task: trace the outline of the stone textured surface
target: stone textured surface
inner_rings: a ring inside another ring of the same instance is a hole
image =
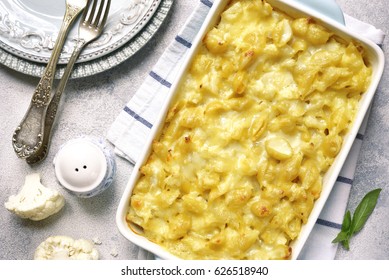
[[[105,136],[109,127],[123,107],[135,92],[165,49],[175,36],[199,1],[176,0],[167,18],[154,38],[135,55],[118,66],[108,71],[94,76],[70,81],[66,89],[65,104],[55,130],[49,155],[44,162],[35,166],[31,166],[16,157],[11,145],[12,133],[23,117],[38,79],[21,74],[0,65],[0,117],[2,128],[0,134],[0,180],[1,184],[0,201],[0,259],[32,259],[36,247],[50,235],[68,235],[75,239],[83,238],[100,240],[101,244],[96,246],[100,253],[100,259],[128,259],[149,258],[148,254],[128,242],[118,231],[115,221],[116,208],[133,167],[130,163],[117,157],[118,171],[113,185],[101,195],[87,199],[80,199],[66,192],[56,181],[52,160],[60,145],[80,135]],[[387,136],[389,132],[388,71],[387,66],[374,101],[368,127],[357,167],[356,176],[350,197],[349,208],[353,211],[367,190],[379,187],[383,189],[377,208],[366,226],[351,242],[351,251],[346,251],[339,248],[336,259],[389,259],[389,221],[388,190],[387,183],[389,179],[389,141]],[[22,220],[10,213],[2,206],[9,196],[18,192],[24,181],[25,176],[34,172],[41,173],[42,182],[45,186],[57,189],[65,196],[66,204],[60,213],[40,222]],[[389,34],[389,20],[387,16],[387,1],[381,0],[364,1],[360,0],[338,0],[339,5],[346,13],[372,24]],[[382,47],[388,59],[389,49],[387,38]]]

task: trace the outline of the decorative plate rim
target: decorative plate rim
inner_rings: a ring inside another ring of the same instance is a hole
[[[0,47],[11,53],[24,59],[40,63],[47,63],[49,59],[60,27],[58,26],[45,30],[47,28],[40,28],[40,23],[36,26],[32,26],[27,23],[33,13],[26,12],[24,18],[20,14],[16,7],[14,12],[17,16],[12,15],[11,9],[4,8],[3,15],[0,10]],[[82,62],[92,60],[105,55],[110,52],[122,46],[134,37],[147,23],[151,18],[160,4],[161,0],[140,0],[132,1],[128,0],[124,7],[120,8],[118,12],[110,15],[103,34],[96,40],[88,45],[83,51],[79,57],[77,62]],[[66,64],[69,59],[77,41],[77,31],[79,18],[70,31],[57,64]],[[61,22],[56,21],[56,26]],[[19,6],[16,4],[8,4],[11,5]]]
[[[175,0],[161,0],[154,14],[147,23],[135,36],[122,46],[110,52],[103,56],[87,61],[75,64],[73,71],[70,78],[81,78],[101,73],[118,65],[129,58],[142,48],[154,35],[158,30],[167,16],[174,1]],[[36,77],[41,77],[45,68],[45,64],[27,60],[17,56],[7,51],[0,44],[0,63],[18,72]],[[62,76],[66,65],[58,65],[55,77],[58,79]]]

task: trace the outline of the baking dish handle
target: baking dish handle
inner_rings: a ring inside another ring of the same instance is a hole
[[[337,4],[335,0],[325,0],[327,1],[319,0],[293,0],[318,12],[344,25],[345,25],[345,21],[343,13],[338,4]]]

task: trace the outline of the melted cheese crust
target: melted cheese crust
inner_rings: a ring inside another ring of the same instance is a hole
[[[363,49],[352,42],[345,42],[309,18],[292,18],[261,0],[234,0],[226,7],[217,26],[208,32],[167,115],[161,136],[153,144],[153,150],[147,162],[141,169],[141,176],[133,191],[127,218],[130,227],[141,226],[143,235],[183,259],[288,259],[291,253],[290,242],[298,237],[302,225],[306,223],[316,199],[320,196],[323,176],[342,147],[343,138],[356,113],[361,96],[369,84],[372,70],[365,63]]]

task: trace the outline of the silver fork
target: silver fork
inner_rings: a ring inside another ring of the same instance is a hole
[[[43,126],[44,116],[51,98],[51,89],[53,84],[57,63],[68,32],[71,26],[77,17],[85,7],[87,3],[87,0],[66,0],[66,9],[62,24],[51,55],[43,74],[37,86],[33,95],[28,109],[19,126],[16,128],[12,138],[12,145],[18,157],[23,158],[27,158],[37,150],[41,145],[41,141]]]
[[[88,0],[87,7],[83,12],[78,31],[78,37],[76,45],[59,83],[55,93],[48,107],[44,122],[44,128],[42,136],[42,144],[38,150],[25,160],[30,164],[38,163],[43,160],[47,155],[50,143],[53,126],[54,125],[62,95],[75,63],[84,47],[91,42],[99,37],[102,33],[108,17],[111,1],[112,0]]]

